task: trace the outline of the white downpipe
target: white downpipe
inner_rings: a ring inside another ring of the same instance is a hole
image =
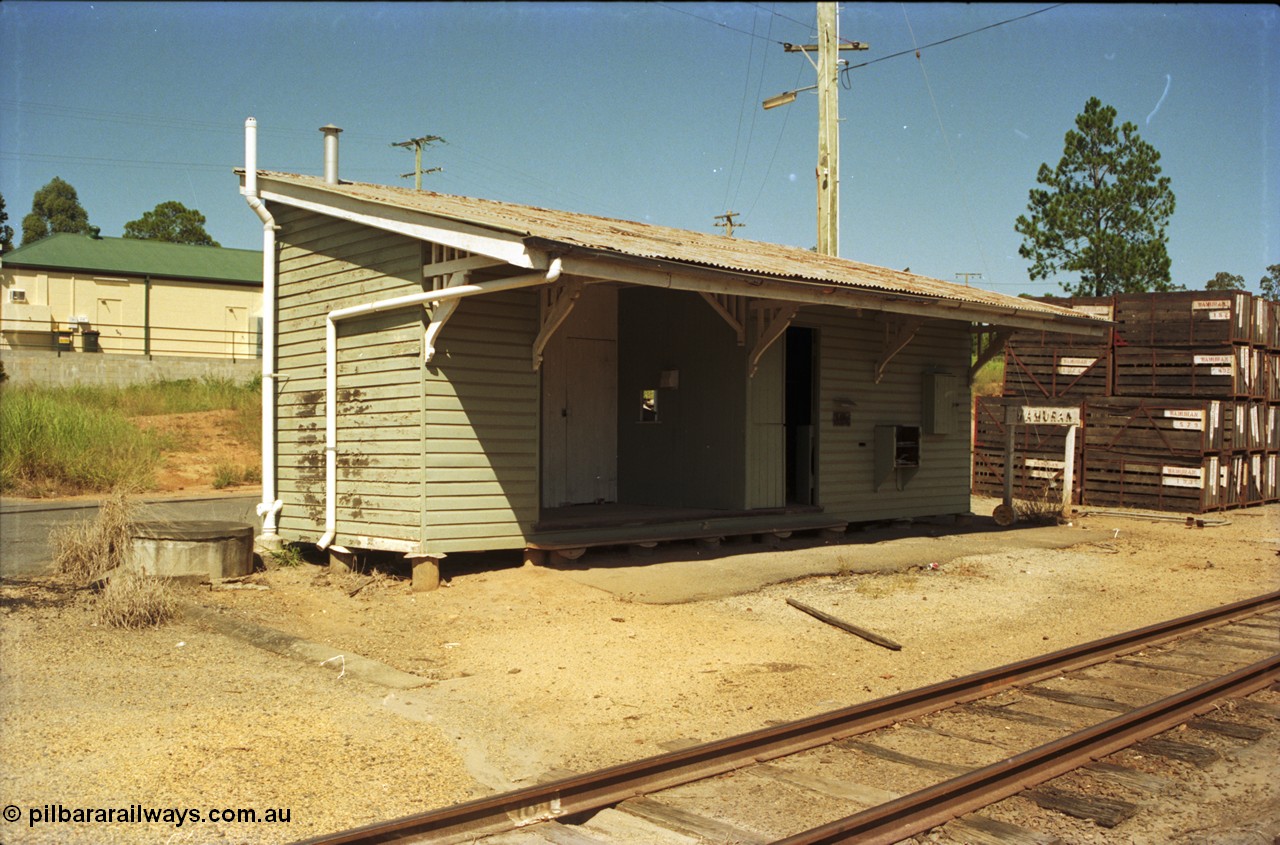
[[[262,475],[263,497],[256,509],[258,516],[263,519],[262,534],[263,538],[275,538],[277,529],[276,517],[284,504],[277,496],[275,440],[275,398],[276,278],[275,247],[277,223],[258,194],[257,171],[257,125],[255,117],[248,117],[245,123],[245,183],[242,192],[249,206],[263,223],[262,431]]]
[[[334,540],[336,533],[336,464],[337,322],[348,318],[384,312],[415,305],[438,302],[547,284],[557,281],[562,271],[561,258],[554,258],[545,272],[537,272],[500,280],[455,286],[440,290],[427,291],[334,310],[329,313],[326,320],[326,379],[325,500],[325,532],[316,545],[325,550]]]

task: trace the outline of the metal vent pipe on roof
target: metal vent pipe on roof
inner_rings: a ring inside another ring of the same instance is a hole
[[[339,183],[338,168],[339,161],[338,142],[338,136],[343,130],[331,123],[319,129],[324,135],[324,182],[335,185]]]

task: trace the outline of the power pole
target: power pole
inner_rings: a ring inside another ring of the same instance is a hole
[[[736,212],[730,211],[721,215],[717,215],[714,219],[725,222],[717,222],[715,225],[726,230],[725,234],[731,238],[735,229],[740,228],[744,228],[746,224],[736,224],[732,218],[740,215]]]
[[[954,275],[958,278],[963,278],[966,286],[969,286],[969,279],[974,278],[983,279],[983,273],[976,273],[964,272],[962,273],[957,273]]]
[[[840,69],[839,50],[867,50],[869,45],[858,42],[839,43],[837,4],[833,2],[818,2],[817,7],[818,44],[814,45],[800,45],[784,44],[785,52],[803,52],[809,59],[808,52],[818,52],[818,62],[814,65],[818,79],[817,85],[819,121],[818,162],[816,167],[818,232],[817,252],[824,255],[839,256],[839,141],[838,80]]]
[[[438,141],[444,143],[444,139],[438,136],[422,136],[424,137],[413,138],[403,142],[391,143],[392,147],[413,148],[415,155],[415,163],[414,172],[402,174],[400,178],[407,178],[412,175],[415,180],[415,190],[421,190],[421,176],[425,173],[439,172],[443,169],[439,167],[422,170],[422,149],[432,143]]]

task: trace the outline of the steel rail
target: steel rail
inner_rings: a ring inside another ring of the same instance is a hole
[[[1013,795],[1183,723],[1210,710],[1223,698],[1246,695],[1273,684],[1280,676],[1280,654],[1267,659],[1010,758],[847,817],[776,841],[772,845],[834,845],[841,842],[862,845],[891,845]]]
[[[982,698],[1007,687],[1030,683],[1199,630],[1280,607],[1280,595],[1277,591],[951,680],[764,729],[443,808],[307,839],[298,845],[367,845],[400,841],[447,843],[464,841],[534,823],[601,809],[633,798],[805,750],[964,702]]]

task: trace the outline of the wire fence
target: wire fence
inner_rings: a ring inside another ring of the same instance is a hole
[[[189,326],[142,325],[56,321],[45,319],[27,319],[5,315],[0,322],[0,349],[27,350],[50,350],[62,354],[99,354],[214,358],[235,361],[262,358],[260,319],[255,326],[235,326],[218,329]]]

